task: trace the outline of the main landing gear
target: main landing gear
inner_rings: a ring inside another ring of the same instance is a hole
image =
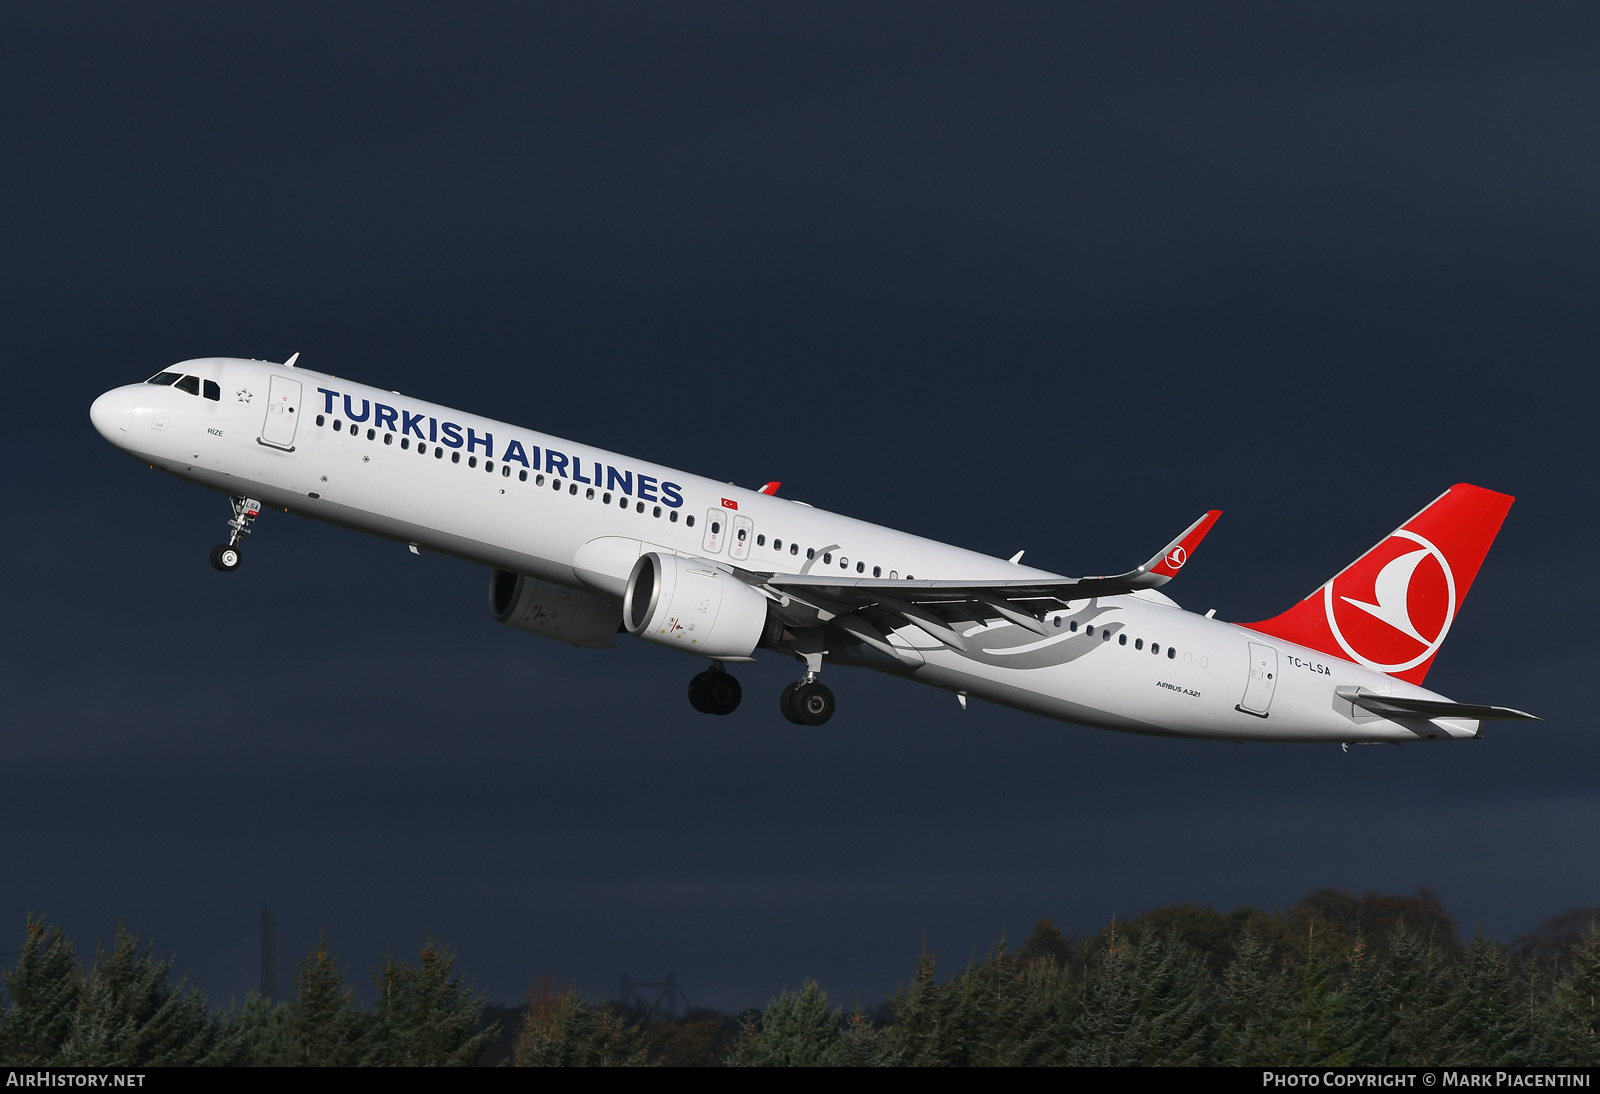
[[[251,524],[260,513],[260,503],[254,499],[230,496],[229,500],[234,514],[228,525],[230,535],[227,543],[213,548],[210,554],[210,561],[214,568],[223,572],[232,572],[238,569],[243,559],[239,545],[244,535],[249,534]]]
[[[830,689],[809,673],[805,679],[789,685],[781,692],[779,701],[780,709],[786,719],[795,725],[819,726],[827,722],[834,713],[836,701]]]
[[[739,706],[742,696],[742,689],[737,680],[726,671],[722,664],[717,663],[710,669],[696,675],[690,682],[688,690],[689,701],[696,710],[706,714],[723,715],[731,714]]]

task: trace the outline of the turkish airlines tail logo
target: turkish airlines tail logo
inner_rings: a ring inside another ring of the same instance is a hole
[[[1459,483],[1325,584],[1317,592],[1278,617],[1248,626],[1255,630],[1382,671],[1420,685],[1450,629],[1471,584],[1514,498],[1467,484]]]

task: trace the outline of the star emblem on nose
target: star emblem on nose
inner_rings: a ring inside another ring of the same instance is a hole
[[[249,391],[245,389],[240,389],[236,394],[239,402],[249,404],[253,398],[253,394]]]

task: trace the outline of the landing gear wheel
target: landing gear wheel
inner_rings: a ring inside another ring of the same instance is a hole
[[[801,685],[798,681],[786,686],[780,694],[779,702],[780,710],[786,720],[796,725],[803,724],[794,705],[794,697],[795,693]]]
[[[242,560],[242,556],[238,547],[234,545],[220,545],[213,548],[210,554],[210,561],[214,568],[223,572],[232,572],[238,569]]]
[[[724,670],[714,669],[696,675],[690,682],[688,690],[689,701],[697,711],[720,716],[731,714],[739,705],[742,698],[742,689],[737,680]]]
[[[836,706],[834,695],[828,687],[817,681],[796,684],[788,705],[795,715],[794,721],[801,725],[821,726],[831,718]]]

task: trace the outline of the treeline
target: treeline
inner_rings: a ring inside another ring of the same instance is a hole
[[[482,1022],[483,1003],[453,972],[454,954],[430,943],[423,946],[415,964],[387,958],[372,975],[378,1001],[371,1012],[359,1006],[324,938],[293,972],[293,1000],[276,1006],[253,992],[239,1008],[214,1013],[202,993],[172,982],[172,961],[156,959],[151,948],[119,926],[111,949],[99,948],[87,969],[81,965],[70,941],[60,929],[29,918],[19,961],[2,975],[8,1005],[0,1016],[0,1065],[122,1067],[234,1065],[275,1066],[458,1066],[475,1064],[499,1030]]]
[[[731,1066],[1130,1065],[1484,1066],[1600,1064],[1600,941],[1593,908],[1566,913],[1507,949],[1480,935],[1463,946],[1456,923],[1431,893],[1404,897],[1322,891],[1276,915],[1245,907],[1226,914],[1189,906],[1162,908],[1084,939],[1069,940],[1045,919],[1015,951],[1003,944],[942,982],[932,955],[924,954],[910,982],[874,1014],[835,1007],[813,980],[741,1018],[719,1061]],[[670,1057],[685,1040],[627,1022],[615,1009],[570,991],[531,1005],[516,1044],[516,1062],[525,1065],[639,1065]]]
[[[275,1005],[254,995],[228,1013],[211,1012],[201,994],[171,982],[171,965],[123,931],[84,968],[61,930],[30,919],[20,960],[3,977],[8,1003],[0,1019],[0,1061],[6,1064],[437,1065],[503,1062],[521,1066],[1132,1065],[1591,1065],[1600,1063],[1600,909],[1574,909],[1506,948],[1480,935],[1463,945],[1457,924],[1432,894],[1392,896],[1320,890],[1283,912],[1169,906],[1074,940],[1043,919],[1015,950],[1005,943],[943,980],[933,955],[924,953],[909,983],[874,1011],[844,1011],[813,980],[740,1017],[704,1011],[665,1021],[542,982],[523,1009],[488,1008],[453,971],[453,954],[429,943],[412,963],[387,959],[373,974],[377,1005],[361,1008],[325,940],[295,968],[291,1000]]]

